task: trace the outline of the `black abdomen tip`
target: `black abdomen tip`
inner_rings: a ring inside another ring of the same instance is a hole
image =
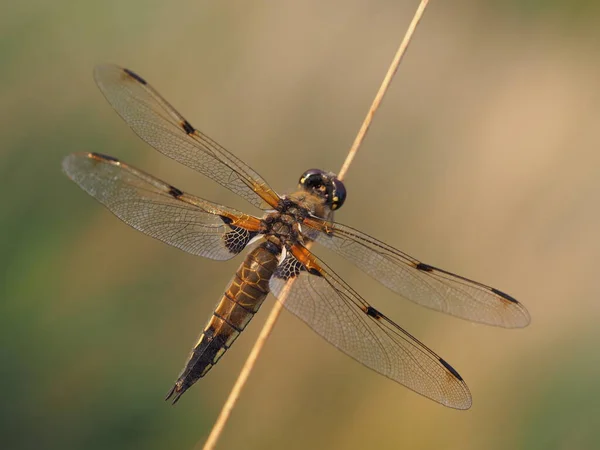
[[[165,398],[165,402],[172,398],[173,396],[172,405],[175,405],[178,401],[183,393],[184,393],[186,389],[182,388],[180,388],[178,383],[176,383],[167,394]]]

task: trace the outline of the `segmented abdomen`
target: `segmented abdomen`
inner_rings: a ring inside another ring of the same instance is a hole
[[[204,376],[223,355],[247,325],[262,304],[269,291],[269,281],[278,264],[277,255],[268,249],[268,245],[263,244],[249,253],[238,269],[202,333],[197,343],[191,353],[185,367],[177,381],[167,396],[167,400],[175,393],[174,404],[184,392],[200,378]]]

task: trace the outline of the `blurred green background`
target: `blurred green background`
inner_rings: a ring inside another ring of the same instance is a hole
[[[128,228],[60,173],[61,158],[75,151],[100,151],[120,158],[200,196],[255,213],[245,203],[211,181],[163,157],[139,140],[111,109],[91,80],[96,63],[116,62],[143,75],[195,125],[249,163],[279,191],[290,191],[306,168],[338,170],[417,5],[418,1],[142,2],[30,1],[5,3],[0,20],[0,177],[4,201],[0,212],[1,372],[0,440],[6,449],[189,449],[203,442],[273,302],[271,298],[223,360],[174,407],[162,401],[178,374],[191,347],[241,259],[220,263],[190,256]],[[396,297],[341,260],[322,254],[365,298],[424,341],[458,369],[470,386],[475,403],[468,413],[443,408],[366,369],[329,346],[291,315],[284,312],[225,430],[219,448],[600,449],[600,384],[598,271],[600,211],[600,21],[598,1],[473,1],[432,2],[364,144],[345,181],[350,196],[336,219],[371,234],[423,260],[505,290],[523,302],[533,315],[531,327],[519,331],[475,325],[427,310]]]

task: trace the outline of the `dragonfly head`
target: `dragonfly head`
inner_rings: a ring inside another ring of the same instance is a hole
[[[320,197],[324,200],[325,204],[333,210],[339,209],[344,203],[346,196],[346,190],[342,181],[337,178],[335,174],[317,169],[310,169],[303,173],[299,181],[300,188],[304,190]]]

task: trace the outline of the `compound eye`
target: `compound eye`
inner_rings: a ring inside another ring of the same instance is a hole
[[[319,169],[310,169],[305,172],[300,178],[299,183],[306,188],[317,187],[323,184],[323,180],[324,178],[325,172]]]
[[[347,192],[345,187],[342,181],[341,181],[336,178],[335,177],[332,181],[334,189],[333,190],[331,202],[332,206],[330,207],[334,210],[338,209],[344,204],[346,197]]]

